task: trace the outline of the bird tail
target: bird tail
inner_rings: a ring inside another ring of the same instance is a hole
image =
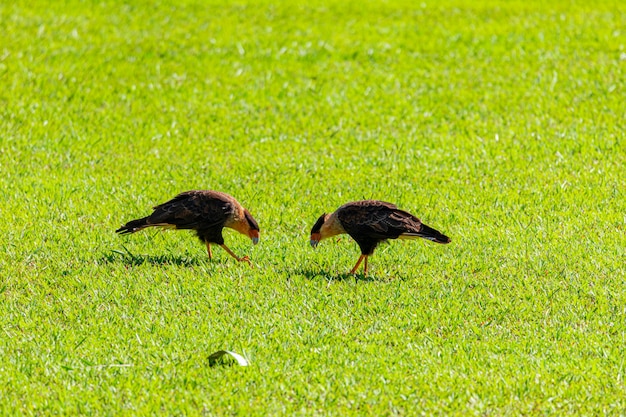
[[[123,234],[121,235],[134,233],[152,225],[147,223],[148,217],[143,218],[130,221],[123,226],[116,230],[116,233]]]
[[[448,244],[451,240],[450,238],[438,231],[424,224],[421,224],[420,232],[406,233],[401,235],[400,238],[403,239],[408,239],[423,238],[437,243],[444,244]]]
[[[442,244],[448,244],[451,240],[449,237],[434,229],[422,223],[421,231],[420,229],[419,236],[425,239],[430,240],[434,242]]]

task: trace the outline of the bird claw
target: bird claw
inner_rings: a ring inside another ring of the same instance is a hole
[[[253,267],[253,265],[248,255],[238,258],[239,263],[240,262],[246,262],[251,266],[249,267]]]

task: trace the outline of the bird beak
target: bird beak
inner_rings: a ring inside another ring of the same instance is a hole
[[[254,237],[253,239],[252,237],[252,242],[254,245],[258,244],[259,240],[259,237]]]
[[[312,233],[310,237],[310,244],[312,248],[316,248],[319,243],[319,242],[321,239],[321,234],[319,233]]]
[[[259,231],[255,230],[251,230],[249,235],[254,245],[258,244],[259,240]]]

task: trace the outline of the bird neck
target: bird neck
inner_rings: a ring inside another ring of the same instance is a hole
[[[339,221],[335,212],[329,216],[320,229],[320,233],[323,239],[337,235],[347,233]]]
[[[242,234],[247,235],[250,229],[249,223],[245,220],[244,211],[242,207],[238,205],[235,205],[233,213],[227,221],[225,222],[224,227],[230,228]]]

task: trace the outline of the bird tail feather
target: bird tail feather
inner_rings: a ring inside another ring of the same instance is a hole
[[[449,237],[434,229],[424,224],[422,224],[419,232],[413,233],[406,233],[400,236],[400,238],[404,239],[408,239],[423,238],[437,243],[444,244],[448,244],[451,240]]]
[[[147,227],[154,226],[147,223],[148,216],[143,218],[130,221],[123,226],[116,230],[116,233],[123,234],[129,234],[137,232]]]

